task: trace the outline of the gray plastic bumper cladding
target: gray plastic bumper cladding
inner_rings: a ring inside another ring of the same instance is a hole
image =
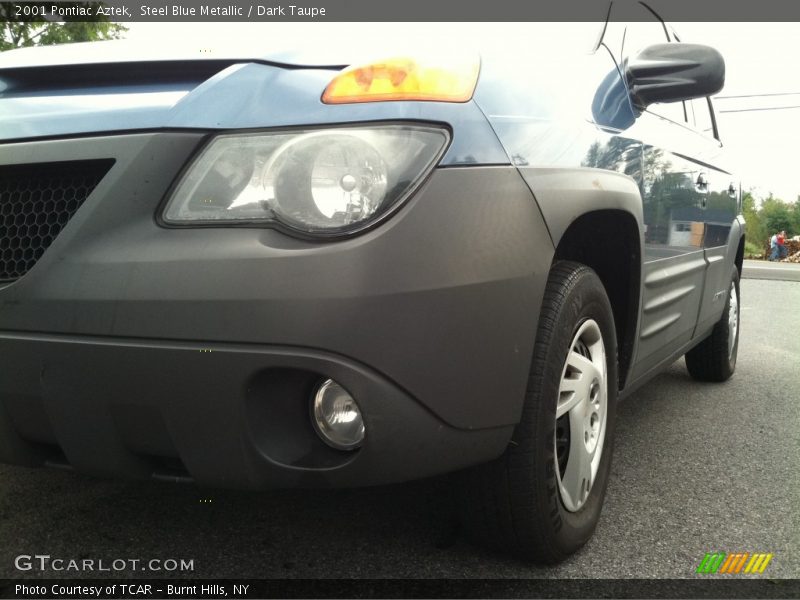
[[[114,166],[27,275],[0,288],[0,356],[5,374],[0,379],[0,461],[25,465],[66,464],[84,472],[135,477],[190,478],[204,484],[235,487],[366,485],[424,477],[492,459],[502,453],[521,411],[544,282],[554,251],[532,196],[514,167],[469,167],[439,169],[387,223],[352,239],[322,244],[300,240],[267,228],[164,229],[156,223],[156,211],[179,170],[202,140],[201,134],[159,133],[17,144],[0,147],[0,165],[114,158]],[[313,387],[329,376],[339,381],[356,397],[366,421],[366,442],[355,453],[334,451],[316,438],[307,413]]]

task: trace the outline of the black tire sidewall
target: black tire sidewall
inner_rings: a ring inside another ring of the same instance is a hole
[[[735,370],[738,353],[738,349],[741,330],[741,306],[740,283],[738,268],[734,267],[731,276],[731,280],[735,288],[737,303],[736,339],[734,341],[733,351],[728,358],[728,367],[729,375],[732,375]],[[729,325],[730,305],[730,298],[728,297],[723,315],[726,329],[726,342],[728,342],[731,333]]]
[[[540,390],[529,390],[530,394],[526,401],[535,403],[539,416],[536,420],[537,426],[533,434],[537,457],[536,466],[540,475],[534,485],[539,487],[537,497],[546,499],[546,506],[537,507],[548,520],[552,545],[566,555],[571,554],[590,538],[598,522],[609,478],[616,418],[617,384],[616,336],[611,307],[601,282],[594,272],[582,266],[557,315],[553,334],[550,338],[547,356],[547,375],[540,380]],[[586,503],[576,512],[569,512],[561,501],[556,470],[554,437],[556,421],[555,417],[562,370],[572,341],[580,326],[589,319],[594,319],[601,331],[606,352],[607,384],[607,415],[603,452],[594,483]]]
[[[729,379],[734,373],[738,356],[738,350],[741,333],[741,301],[739,272],[736,266],[732,267],[730,282],[725,289],[725,301],[720,318],[714,325],[709,335],[688,352],[685,357],[687,368],[692,377],[700,381],[723,382]],[[738,306],[736,336],[732,353],[728,348],[731,332],[729,320],[730,312],[730,284],[734,285]]]

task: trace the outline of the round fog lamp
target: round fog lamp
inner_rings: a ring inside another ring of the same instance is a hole
[[[319,386],[314,394],[312,411],[313,415],[312,421],[317,432],[325,443],[338,450],[351,450],[360,446],[364,438],[365,426],[359,409],[354,398],[341,386],[329,378]]]

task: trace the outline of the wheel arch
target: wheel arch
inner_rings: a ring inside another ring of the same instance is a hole
[[[554,261],[570,260],[584,264],[595,271],[603,284],[612,307],[617,338],[619,389],[624,388],[633,359],[639,314],[641,281],[641,239],[639,223],[634,215],[622,209],[600,209],[583,214],[572,222],[557,241]]]
[[[743,266],[744,251],[745,243],[745,234],[743,229],[737,220],[738,227],[734,229],[739,229],[739,233],[738,235],[739,239],[737,249],[735,255],[734,264],[738,271],[740,279],[741,278]]]

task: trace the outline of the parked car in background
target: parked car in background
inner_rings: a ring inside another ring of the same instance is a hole
[[[7,375],[0,380],[0,460],[18,465],[67,467],[90,474],[179,481],[233,488],[360,486],[389,483],[460,471],[462,515],[471,532],[490,545],[539,561],[558,562],[582,547],[596,528],[609,478],[617,403],[684,354],[692,377],[724,382],[735,370],[739,330],[739,278],[745,241],[737,179],[726,169],[710,96],[724,86],[724,61],[715,49],[679,41],[673,31],[650,13],[645,20],[581,26],[531,25],[531,35],[481,43],[480,53],[368,55],[324,45],[246,53],[215,48],[163,53],[115,42],[13,51],[0,55],[0,348]]]

